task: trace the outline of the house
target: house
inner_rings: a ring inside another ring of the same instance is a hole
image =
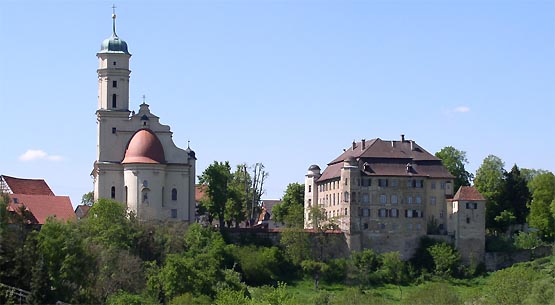
[[[56,196],[47,184],[43,179],[29,179],[10,177],[12,176],[0,175],[0,192],[8,194],[10,200],[8,208],[11,213],[15,213],[22,214],[27,212],[27,220],[29,224],[40,225],[44,224],[49,216],[62,221],[75,220],[76,218],[69,196]]]
[[[260,213],[258,216],[257,222],[254,226],[256,227],[261,226],[270,229],[274,229],[282,227],[283,225],[279,223],[274,221],[272,215],[272,208],[277,204],[281,204],[282,202],[281,200],[271,199],[266,199],[262,200],[261,199]]]
[[[464,216],[454,216],[452,207],[453,191],[453,177],[438,158],[428,152],[414,141],[406,139],[403,134],[399,140],[383,140],[378,138],[367,141],[363,139],[359,142],[354,142],[336,158],[329,163],[322,173],[319,165],[311,165],[305,177],[305,228],[312,229],[311,209],[315,206],[321,207],[328,222],[334,222],[345,235],[347,244],[352,251],[370,248],[380,252],[398,251],[405,260],[411,257],[423,236],[437,236],[449,241],[458,236],[467,240],[474,237],[479,238],[480,230],[475,231],[450,223],[455,218]],[[483,226],[483,222],[475,221],[475,226]],[[459,240],[454,243],[460,245],[467,244]],[[484,217],[483,213],[476,217]]]

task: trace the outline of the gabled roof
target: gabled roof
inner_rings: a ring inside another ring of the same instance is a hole
[[[461,186],[453,198],[453,201],[465,200],[470,201],[484,201],[486,200],[476,188],[471,186]]]
[[[411,140],[395,141],[385,141],[378,138],[364,142],[364,150],[363,148],[362,142],[355,142],[354,149],[352,145],[347,149],[338,157],[328,164],[340,163],[350,157],[359,158],[374,158],[397,159],[410,159],[414,161],[431,160],[441,160],[425,150],[415,142]]]
[[[44,179],[26,179],[13,177],[2,175],[0,177],[8,186],[12,193],[16,194],[39,195],[43,195],[54,196],[54,194],[50,188],[47,184]]]
[[[378,138],[367,141],[355,142],[339,156],[329,163],[327,167],[318,179],[318,181],[340,178],[344,160],[358,167],[364,176],[387,176],[410,177],[424,177],[453,179],[453,177],[446,168],[442,165],[441,160],[428,152],[412,140],[390,141],[385,141]]]
[[[76,216],[73,209],[70,198],[67,196],[39,195],[19,194],[9,194],[11,199],[10,206],[16,211],[22,206],[32,213],[38,224],[44,224],[48,217],[54,217],[59,220],[65,221],[70,220],[75,220]]]

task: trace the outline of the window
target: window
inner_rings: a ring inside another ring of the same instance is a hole
[[[143,194],[142,198],[142,202],[145,204],[148,204],[149,203],[148,192],[149,191],[143,191],[142,196]]]
[[[411,196],[407,196],[407,204],[412,204],[413,202],[413,197]]]
[[[349,193],[348,192],[344,192],[344,202],[349,202]]]
[[[367,193],[363,193],[362,197],[362,201],[364,204],[368,204],[369,202],[369,194]]]
[[[423,180],[413,180],[413,187],[416,188],[423,188]]]
[[[115,199],[116,197],[116,190],[115,186],[112,186],[111,189],[111,199]]]
[[[118,95],[114,94],[112,96],[112,108],[117,108],[117,96]]]
[[[466,219],[466,223],[469,224],[470,224],[470,217],[467,217]]]
[[[381,187],[387,187],[388,185],[388,180],[386,179],[378,179],[378,186]]]
[[[309,187],[308,192],[311,192],[312,188],[312,187],[310,184]]]
[[[413,216],[413,210],[405,210],[405,217],[408,218],[412,218]]]
[[[176,201],[178,197],[178,192],[176,188],[173,188],[171,192],[171,196],[173,201]]]
[[[436,198],[435,196],[431,196],[430,199],[430,204],[432,205],[436,205]]]
[[[17,204],[18,202],[18,198],[12,198],[14,204]]]
[[[177,209],[171,209],[171,218],[175,218],[173,219],[177,218]]]
[[[436,189],[436,183],[437,182],[433,181],[431,183],[431,189]]]
[[[438,228],[440,229],[438,230],[443,230],[444,229],[444,225],[442,222],[441,224],[439,224]]]
[[[347,216],[348,214],[348,208],[345,208],[344,211],[344,215]]]
[[[112,129],[112,134],[115,134],[116,133],[116,129],[114,126]]]
[[[477,209],[477,203],[475,202],[467,202],[466,205],[466,209]]]
[[[444,211],[442,211],[444,210],[440,211],[440,217],[443,218],[444,216]]]
[[[116,61],[114,61],[113,63],[114,67],[116,65]]]
[[[364,223],[364,225],[363,226],[365,230],[367,230],[369,226],[368,227],[368,223]]]
[[[112,82],[112,86],[113,88],[117,88],[117,81],[115,80],[113,81]]]
[[[416,204],[421,204],[422,202],[422,200],[420,195],[416,195],[415,200],[416,200]]]
[[[332,194],[333,202],[334,207],[336,203],[336,198],[335,194],[336,193]]]
[[[348,185],[348,178],[345,178],[345,185]]]
[[[363,187],[367,187],[371,186],[371,179],[369,178],[363,178],[362,181],[362,185]]]
[[[418,223],[416,225],[416,230],[421,230],[421,225],[422,224]]]
[[[311,207],[311,199],[308,199],[308,207]]]
[[[143,187],[146,187],[144,188],[148,187],[148,181],[147,180],[143,180],[143,184],[142,182]]]
[[[399,180],[397,179],[393,179],[391,185],[391,186],[395,188],[399,186]]]
[[[385,209],[379,209],[379,213],[378,216],[381,217],[387,217],[387,210]]]
[[[407,228],[408,230],[412,230],[413,229],[413,225],[409,223],[408,225],[407,223]]]
[[[386,204],[387,202],[387,196],[385,194],[381,194],[383,195],[380,195],[380,203],[382,204]]]
[[[398,218],[399,212],[398,214],[398,209],[394,208],[390,210],[390,217]]]
[[[370,210],[369,208],[365,208],[363,209],[362,210],[362,216],[366,217],[370,216]]]
[[[398,199],[397,195],[391,195],[391,204],[396,204],[398,203]]]
[[[446,185],[445,182],[441,182],[440,184],[440,188],[443,190],[444,190]]]
[[[380,223],[379,226],[381,230],[384,230],[386,227],[387,226],[383,223]]]

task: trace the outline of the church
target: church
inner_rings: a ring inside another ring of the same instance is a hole
[[[112,35],[103,41],[100,50],[97,54],[99,66],[97,71],[98,75],[97,146],[96,160],[91,174],[94,180],[94,200],[101,198],[108,198],[124,203],[130,211],[140,220],[164,220],[195,221],[195,167],[196,159],[194,151],[189,148],[181,149],[174,144],[170,127],[161,124],[158,117],[151,113],[149,106],[144,100],[137,112],[129,110],[129,85],[130,75],[129,62],[131,57],[127,43],[116,34],[116,17],[115,12],[112,16]]]

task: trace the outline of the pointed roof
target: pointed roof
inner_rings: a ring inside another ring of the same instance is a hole
[[[0,180],[3,180],[7,185],[11,191],[11,193],[17,194],[38,195],[43,195],[54,196],[54,194],[50,188],[47,184],[44,179],[28,179],[12,177],[4,175],[0,175]]]
[[[454,201],[464,200],[473,201],[484,201],[486,200],[476,188],[472,186],[461,186],[453,198]]]

